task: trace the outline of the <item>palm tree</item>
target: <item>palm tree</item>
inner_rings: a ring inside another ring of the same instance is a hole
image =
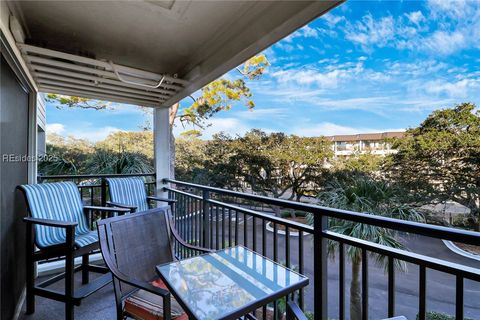
[[[373,214],[393,218],[416,221],[422,221],[424,217],[407,205],[401,203],[401,190],[388,182],[373,179],[364,175],[356,175],[350,178],[335,180],[327,185],[324,191],[319,194],[318,198],[321,205],[329,207]],[[397,231],[339,219],[329,219],[329,230],[342,234],[391,247],[405,249],[403,245],[398,239]],[[347,255],[351,261],[352,277],[350,288],[350,319],[355,320],[361,319],[362,310],[360,284],[359,282],[362,258],[360,248],[350,246],[347,250]],[[330,241],[329,246],[330,255],[334,253],[338,243]],[[376,255],[376,261],[385,266],[384,256]],[[397,267],[402,269],[406,268],[398,261]],[[308,222],[313,223],[313,218],[310,214]]]
[[[153,168],[152,161],[142,154],[133,152],[117,152],[106,150],[102,150],[100,149],[90,158],[86,166],[87,167],[87,171],[98,174],[102,173],[109,174],[127,174],[146,173],[153,172]]]

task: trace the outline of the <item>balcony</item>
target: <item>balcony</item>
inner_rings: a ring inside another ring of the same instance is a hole
[[[260,196],[173,180],[165,179],[165,191],[178,201],[173,212],[176,229],[187,242],[215,249],[241,244],[309,277],[311,285],[298,293],[298,303],[305,312],[315,314],[315,319],[349,319],[349,285],[352,275],[350,271],[352,265],[346,255],[350,247],[359,247],[362,253],[360,277],[362,314],[360,319],[380,319],[401,315],[411,319],[425,319],[428,312],[434,311],[452,314],[456,319],[475,318],[480,314],[480,292],[479,287],[480,275],[479,262],[458,255],[447,248],[442,241],[446,240],[475,245],[480,244],[480,234],[456,229],[386,218],[372,215],[326,208],[314,205]],[[372,226],[397,230],[410,251],[396,249],[329,231],[328,219],[342,219]],[[77,183],[86,204],[100,205],[107,201],[108,187],[103,180],[110,175],[85,176],[44,176],[39,178],[39,182],[71,180]],[[77,319],[88,319],[95,317],[113,318],[115,314],[113,291],[109,287],[102,289],[103,293],[86,300],[77,313]],[[274,216],[271,211],[270,206],[276,206],[282,209],[312,214],[314,218],[313,226]],[[48,319],[52,311],[63,312],[63,304],[41,299],[33,319]],[[280,315],[284,311],[282,301],[257,311],[257,317],[267,319],[263,315]],[[144,174],[146,187],[151,194],[155,188],[155,174]],[[380,256],[386,258],[386,269],[375,262]],[[396,267],[400,261],[407,263],[407,269],[401,272]],[[335,252],[328,251],[329,242],[339,243]],[[187,258],[192,253],[177,250],[177,255]]]

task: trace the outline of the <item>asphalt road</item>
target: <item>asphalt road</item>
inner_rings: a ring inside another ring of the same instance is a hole
[[[427,310],[440,312],[455,315],[455,276],[436,271],[427,269]],[[408,263],[406,272],[396,271],[396,315],[403,315],[410,319],[416,319],[419,304],[418,291],[419,267]],[[401,239],[410,251],[468,266],[480,268],[480,261],[473,260],[456,254],[446,247],[441,240],[420,236],[405,236]],[[383,319],[387,317],[387,276],[382,265],[377,265],[373,256],[369,261],[369,319]],[[339,308],[339,269],[338,256],[328,260],[328,315],[333,319],[338,318]],[[464,304],[465,316],[476,320],[480,320],[480,283],[465,279],[464,290]],[[307,310],[312,310],[314,298],[313,293],[313,239],[312,235],[305,235],[304,240],[304,274],[308,276],[311,284],[305,289],[305,302]],[[346,312],[348,320],[349,300],[349,290],[351,278],[351,266],[347,258],[346,269],[346,281],[345,285]],[[298,237],[291,237],[290,246],[291,264],[298,267]],[[278,235],[278,261],[285,262],[285,239],[284,235]],[[273,232],[266,232],[266,256],[273,258]],[[256,250],[261,253],[262,245],[261,230],[262,226],[261,221],[257,219],[256,223],[257,237],[257,243]],[[253,222],[251,218],[247,221],[248,247],[253,248]],[[243,245],[243,221],[240,221],[239,234],[239,243]],[[212,231],[215,233],[215,226]]]

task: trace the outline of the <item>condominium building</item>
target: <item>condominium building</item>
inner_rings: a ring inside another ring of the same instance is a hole
[[[337,135],[324,137],[332,142],[332,146],[335,156],[347,156],[360,153],[360,154],[369,153],[383,156],[389,154],[394,153],[397,151],[391,148],[391,144],[387,139],[396,138],[401,138],[404,136],[404,132],[385,132],[381,133],[371,133],[348,135]]]

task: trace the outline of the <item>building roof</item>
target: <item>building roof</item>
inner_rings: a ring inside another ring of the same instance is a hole
[[[70,68],[73,63],[86,72],[94,73],[96,78],[92,80],[83,73],[82,84],[86,86],[85,80],[96,84],[99,80],[97,75],[111,77],[112,69],[106,64],[114,63],[125,77],[132,73],[154,78],[155,82],[164,75],[185,80],[181,83],[169,82],[178,85],[178,91],[162,101],[149,105],[151,94],[143,93],[139,97],[137,91],[127,94],[130,100],[135,93],[140,100],[147,101],[140,105],[168,107],[226,73],[261,51],[340,4],[344,0],[324,1],[252,1],[246,0],[224,1],[183,0],[103,1],[18,1],[0,1],[2,8],[0,25],[4,33],[13,25],[20,26],[11,31],[17,43],[28,45],[32,47],[22,47],[24,56],[30,53],[39,54],[37,47],[54,51],[43,51],[41,58],[34,56],[29,66],[46,62],[46,54],[50,57],[55,54],[55,69]],[[101,82],[102,88],[94,88],[84,92],[87,97],[100,98],[111,101],[119,101],[127,96],[125,88],[118,97],[105,93],[113,84]],[[67,85],[60,86],[61,78],[56,77],[53,84],[50,78],[49,88],[57,89],[58,93],[68,94]],[[18,22],[12,24],[11,16],[15,17]],[[60,58],[58,52],[69,54]],[[94,71],[90,72],[85,67],[85,63]],[[66,56],[70,65],[64,64]],[[72,83],[68,81],[68,88],[72,88]],[[75,86],[79,84],[76,78]]]
[[[326,136],[325,138],[333,142],[342,142],[365,141],[379,141],[384,140],[388,138],[401,138],[405,136],[405,132],[393,132],[373,133],[369,133],[349,135],[342,135]]]

